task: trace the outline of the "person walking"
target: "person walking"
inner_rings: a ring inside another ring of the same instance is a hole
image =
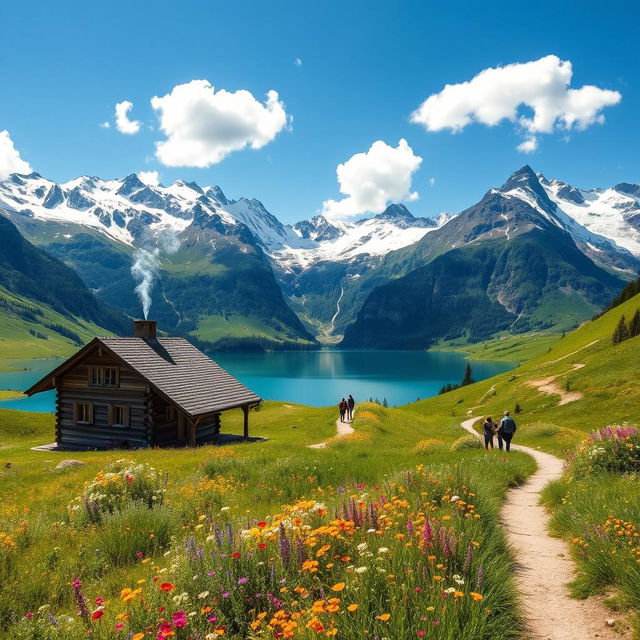
[[[353,417],[353,412],[355,405],[355,401],[352,395],[350,394],[347,401],[348,413],[348,420],[351,421]]]
[[[517,428],[514,419],[510,415],[509,411],[505,411],[504,416],[500,423],[499,432],[502,440],[504,440],[506,452],[510,452],[511,442]],[[499,440],[500,448],[501,450],[502,448],[501,444]]]
[[[489,448],[494,449],[493,438],[496,433],[497,427],[498,425],[492,421],[492,419],[489,415],[485,420],[483,424],[484,442],[485,449],[488,450]]]
[[[340,420],[340,422],[344,422],[346,411],[347,413],[348,406],[346,401],[344,397],[343,397],[339,404]]]

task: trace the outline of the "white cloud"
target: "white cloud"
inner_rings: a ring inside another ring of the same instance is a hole
[[[300,57],[296,57],[294,60],[294,65],[298,67],[301,67],[303,63],[302,59]]]
[[[430,177],[429,180],[429,186],[431,187],[435,186],[436,182],[436,178],[434,177]]]
[[[159,114],[160,128],[168,139],[156,143],[156,157],[166,166],[179,166],[207,167],[218,163],[231,153],[246,147],[260,149],[273,140],[280,131],[289,125],[291,121],[276,91],[268,91],[266,102],[261,103],[247,89],[230,92],[223,89],[217,91],[207,80],[194,80],[188,83],[175,86],[170,93],[162,97],[153,97],[150,104]]]
[[[10,174],[15,173],[28,174],[32,172],[32,169],[28,162],[24,161],[20,156],[19,152],[15,147],[8,131],[4,130],[0,132],[0,180],[5,180]]]
[[[379,213],[383,211],[390,201],[415,200],[419,197],[417,192],[411,192],[412,176],[418,169],[422,161],[420,157],[415,155],[405,139],[401,139],[395,149],[380,140],[374,142],[366,153],[358,153],[337,167],[337,178],[340,185],[340,190],[346,197],[339,201],[328,200],[323,203],[322,213],[330,217],[343,218],[367,212]]]
[[[534,136],[528,137],[521,143],[516,147],[520,152],[528,154],[536,151],[539,145],[538,138]]]
[[[115,109],[115,113],[116,127],[119,132],[124,134],[131,135],[138,133],[140,129],[141,125],[140,121],[131,120],[129,119],[128,112],[133,108],[133,104],[129,101],[123,101],[116,104]]]
[[[568,133],[574,130],[583,130],[592,125],[604,123],[604,116],[601,112],[605,107],[617,104],[622,99],[619,92],[586,85],[577,89],[570,88],[573,73],[571,61],[561,61],[556,55],[549,55],[538,60],[485,69],[468,81],[458,84],[446,85],[442,91],[427,98],[411,116],[411,122],[422,124],[429,132],[449,129],[457,133],[473,122],[494,126],[505,120],[513,122],[525,139],[517,148],[524,153],[532,153],[538,147],[538,134],[550,134],[557,130]],[[521,112],[523,105],[531,110],[531,115],[526,115]]]
[[[100,127],[106,129],[110,128],[110,123],[107,121],[105,121],[99,124]]]
[[[147,185],[154,186],[158,186],[160,181],[158,171],[140,171],[137,175],[142,182]]]

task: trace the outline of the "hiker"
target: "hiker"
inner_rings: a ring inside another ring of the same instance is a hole
[[[500,423],[498,431],[499,435],[499,447],[502,451],[502,441],[504,441],[506,451],[510,452],[511,441],[516,431],[516,423],[510,415],[509,411],[505,411],[504,416]]]
[[[483,424],[484,440],[484,445],[486,450],[488,450],[489,446],[494,449],[493,438],[497,431],[498,425],[492,421],[492,419],[489,415],[485,420]]]
[[[343,397],[339,405],[340,418],[340,422],[344,422],[345,415],[347,411],[348,407],[348,405],[344,397]]]
[[[351,421],[353,417],[353,412],[355,405],[355,401],[352,395],[350,394],[347,401],[348,411],[348,420]]]

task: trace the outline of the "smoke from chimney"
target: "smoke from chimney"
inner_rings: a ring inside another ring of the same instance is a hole
[[[134,290],[141,302],[144,318],[148,318],[152,301],[151,294],[154,283],[159,273],[161,254],[172,255],[179,249],[180,241],[174,232],[167,230],[163,230],[155,237],[157,247],[142,246],[136,249],[133,254],[133,264],[131,268],[132,276],[138,283]]]

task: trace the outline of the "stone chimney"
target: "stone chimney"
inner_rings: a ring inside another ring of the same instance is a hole
[[[134,320],[134,336],[140,338],[147,340],[152,340],[156,339],[156,328],[157,324],[156,321],[140,320]]]

